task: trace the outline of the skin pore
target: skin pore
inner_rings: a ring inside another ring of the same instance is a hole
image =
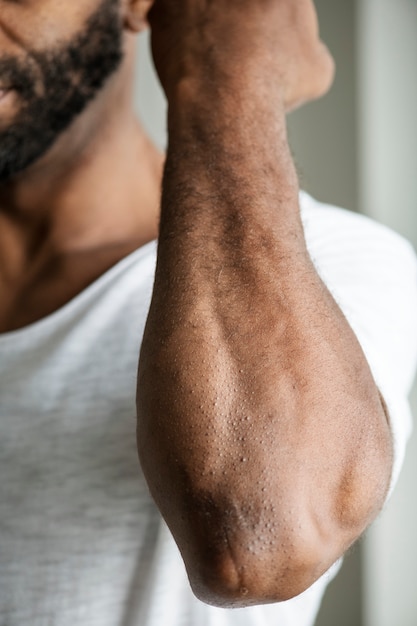
[[[157,236],[159,194],[163,157],[150,142],[134,115],[132,104],[132,91],[135,51],[134,34],[126,27],[119,0],[87,0],[74,8],[75,3],[60,3],[43,0],[34,6],[2,6],[0,18],[0,86],[13,87],[0,103],[0,332],[14,330],[35,321],[59,308],[125,255]],[[134,12],[138,28],[144,27]]]

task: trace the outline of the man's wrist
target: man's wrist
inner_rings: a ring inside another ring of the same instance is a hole
[[[279,85],[275,85],[273,92],[259,81],[251,80],[250,75],[241,75],[230,80],[224,75],[217,80],[201,76],[185,77],[171,85],[168,95],[168,130],[171,138],[187,130],[210,135],[211,140],[228,141],[230,133],[235,137],[245,138],[251,143],[278,143],[286,142],[286,114],[283,95]],[[262,137],[255,134],[263,133]]]

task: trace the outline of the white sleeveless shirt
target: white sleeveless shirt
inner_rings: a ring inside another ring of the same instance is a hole
[[[197,601],[191,592],[180,555],[150,496],[137,459],[135,400],[138,355],[152,290],[157,243],[150,243],[119,262],[77,297],[51,315],[23,329],[0,336],[0,626],[312,626],[325,587],[337,566],[297,598],[279,604],[233,610],[217,609]],[[392,485],[397,478],[411,426],[407,396],[413,379],[417,350],[417,268],[413,250],[401,237],[361,216],[320,204],[304,194],[300,195],[307,242],[314,263],[354,329],[389,408],[396,452]]]

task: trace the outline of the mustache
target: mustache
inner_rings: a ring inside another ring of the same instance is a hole
[[[23,99],[32,99],[36,92],[35,86],[36,84],[36,79],[35,72],[28,65],[13,57],[9,56],[4,56],[0,58],[0,88],[7,89],[11,88],[17,91]]]

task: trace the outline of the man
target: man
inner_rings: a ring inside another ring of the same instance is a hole
[[[415,362],[416,263],[410,247],[397,236],[363,218],[319,205],[300,193],[284,130],[286,111],[326,92],[333,74],[332,59],[319,39],[313,4],[308,0],[156,1],[149,14],[155,64],[168,99],[168,143],[161,208],[159,199],[163,160],[132,114],[131,96],[135,33],[144,27],[150,3],[139,0],[83,0],[75,4],[44,0],[36,3],[0,2],[0,296],[1,517],[0,622],[8,626],[77,624],[165,626],[220,624],[296,626],[312,624],[323,591],[341,556],[378,514],[399,471],[409,424],[406,397]],[[134,448],[136,363],[142,344],[137,391],[139,469]],[[155,238],[159,237],[154,287]]]

